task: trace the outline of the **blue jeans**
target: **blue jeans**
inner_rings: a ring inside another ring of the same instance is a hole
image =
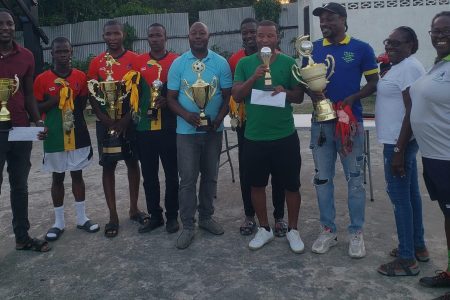
[[[417,167],[416,155],[418,151],[418,145],[415,139],[408,143],[404,156],[405,160],[405,169],[406,177],[393,176],[391,169],[391,162],[394,152],[393,150],[395,145],[388,144],[384,144],[383,154],[386,185],[386,189],[394,208],[394,213],[396,222],[399,245],[399,257],[406,259],[414,259],[415,255],[415,249],[421,250],[425,248],[424,235],[424,231],[422,219],[422,203],[419,189]]]
[[[196,186],[199,174],[201,174],[198,199],[198,205],[199,219],[202,220],[210,219],[214,212],[213,200],[216,195],[219,159],[222,146],[222,132],[209,132],[202,134],[177,134],[177,155],[178,169],[180,178],[179,193],[179,204],[180,216],[184,229],[194,229],[194,219],[197,208],[197,197]]]
[[[315,176],[313,180],[317,194],[320,213],[320,221],[322,225],[327,227],[336,233],[335,217],[336,213],[335,209],[334,190],[334,186],[333,179],[335,175],[335,166],[338,152],[347,182],[348,192],[348,206],[351,224],[348,227],[349,234],[361,231],[364,223],[365,209],[365,189],[363,183],[364,141],[364,133],[363,124],[359,122],[357,132],[353,140],[352,152],[345,156],[340,153],[341,143],[340,139],[335,138],[335,132],[336,122],[326,122],[324,123],[312,122],[311,129],[311,140],[310,147],[312,151],[316,172]],[[322,135],[325,139],[320,146],[319,139],[322,130]]]

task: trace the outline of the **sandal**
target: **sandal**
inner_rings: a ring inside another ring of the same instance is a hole
[[[104,233],[105,237],[112,238],[117,236],[118,234],[119,228],[119,224],[111,223],[107,223],[105,226]]]
[[[246,217],[244,221],[240,227],[240,234],[244,236],[252,235],[257,226],[253,218],[250,218]]]
[[[17,244],[16,242],[16,250],[30,250],[38,252],[47,252],[51,250],[47,241],[45,241],[35,238],[29,238],[28,241],[23,244]]]
[[[418,265],[415,261],[412,263],[409,261],[398,258],[391,262],[381,265],[377,270],[380,274],[393,277],[396,276],[415,276],[419,274],[420,270]]]
[[[275,236],[280,237],[284,237],[286,234],[288,230],[288,224],[282,219],[275,219],[274,234]]]
[[[429,253],[426,247],[422,249],[416,249],[415,252],[415,257],[417,261],[422,262],[427,262],[430,260]],[[390,251],[389,255],[393,257],[398,257],[398,248],[395,248]]]
[[[89,233],[94,233],[99,231],[100,230],[100,226],[96,223],[91,222],[91,220],[87,220],[83,225],[77,225],[77,228],[85,231]],[[91,228],[94,226],[96,226],[95,228]]]
[[[150,219],[150,215],[142,211],[139,211],[139,212],[132,216],[130,216],[130,220],[137,222],[142,225],[145,225]]]
[[[55,227],[51,227],[47,232],[45,238],[46,241],[54,241],[58,240],[64,231],[64,229],[62,229]],[[51,234],[50,236],[48,235]]]

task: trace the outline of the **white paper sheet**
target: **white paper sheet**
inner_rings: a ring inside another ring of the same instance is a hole
[[[265,91],[254,89],[252,89],[251,99],[250,103],[257,105],[263,105],[277,107],[285,107],[286,97],[286,93],[284,92],[279,93],[274,96],[272,96],[273,91]]]
[[[8,141],[37,141],[38,139],[38,133],[43,130],[43,127],[13,127],[13,128],[9,133]]]

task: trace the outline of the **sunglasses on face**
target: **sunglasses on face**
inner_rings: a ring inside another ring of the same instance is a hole
[[[409,43],[411,41],[401,41],[397,40],[385,39],[383,42],[384,45],[387,46],[398,47],[403,44]]]

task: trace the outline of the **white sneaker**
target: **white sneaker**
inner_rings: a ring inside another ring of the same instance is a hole
[[[249,248],[252,250],[256,250],[261,248],[267,243],[273,240],[274,239],[274,235],[272,229],[269,231],[262,227],[259,227],[257,232],[253,239],[251,240],[249,244]]]
[[[365,246],[363,237],[363,233],[359,231],[353,234],[350,234],[349,239],[349,246],[348,253],[350,257],[355,258],[361,258],[365,256],[366,254]]]
[[[291,230],[287,232],[286,236],[290,246],[291,250],[295,253],[302,253],[304,250],[304,244],[297,230],[291,229]]]
[[[337,243],[337,234],[333,232],[331,232],[331,229],[327,227],[323,227],[321,232],[315,242],[313,243],[312,248],[312,252],[320,254],[326,253],[331,247],[336,245]]]

